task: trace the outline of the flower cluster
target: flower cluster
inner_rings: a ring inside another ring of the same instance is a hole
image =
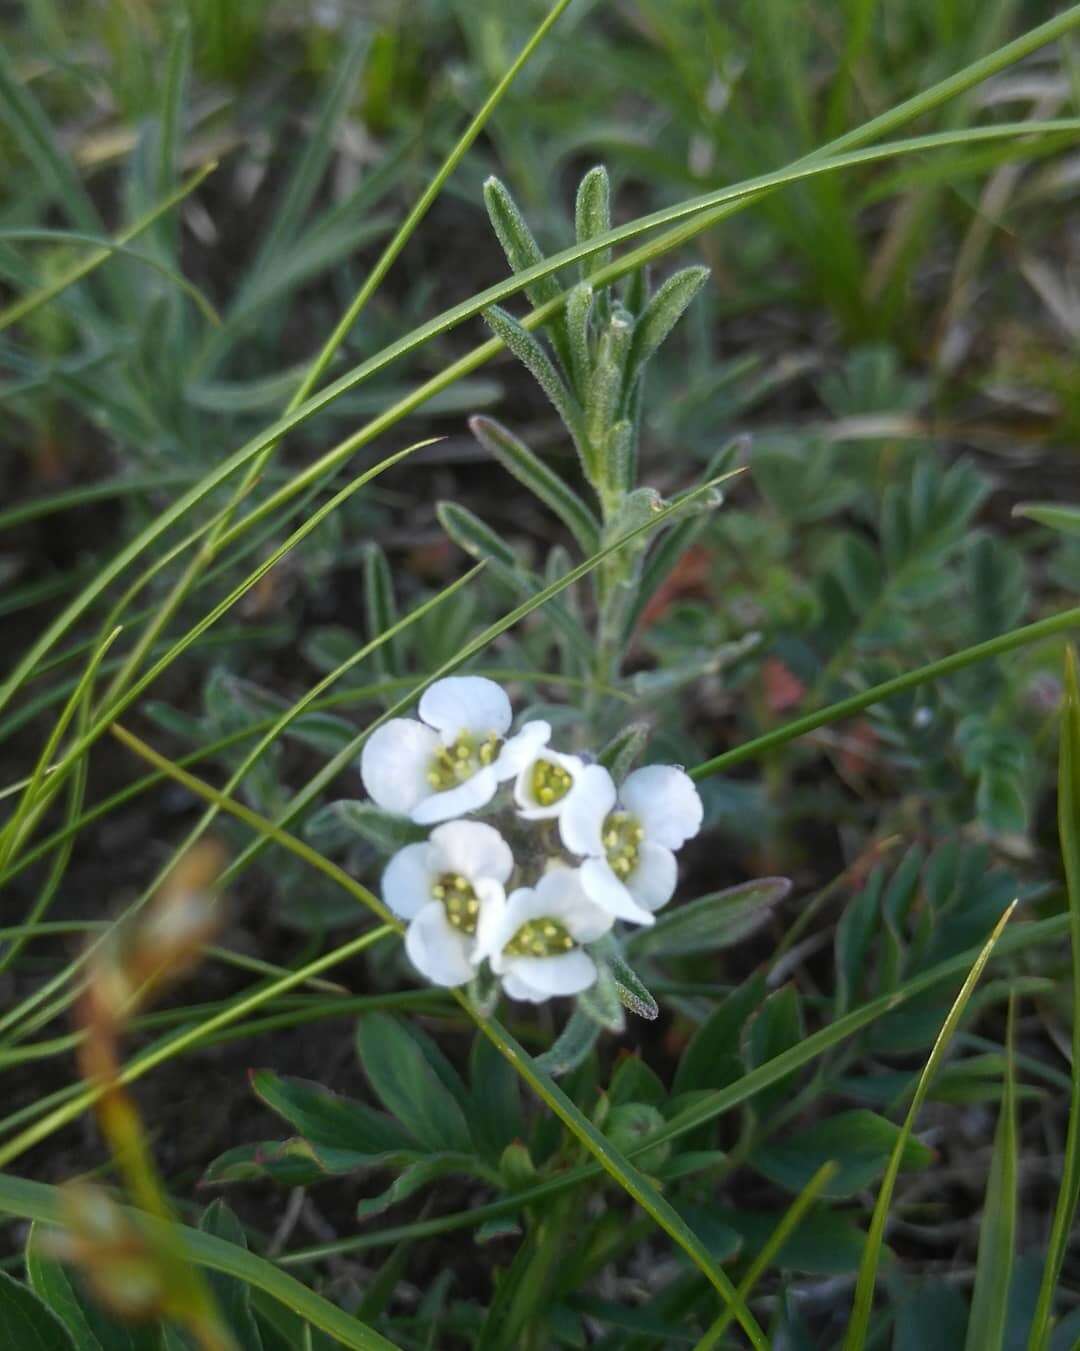
[[[433,828],[426,840],[404,846],[391,859],[382,878],[383,901],[408,924],[405,949],[416,968],[436,985],[459,986],[471,980],[486,961],[510,998],[534,1002],[587,990],[597,980],[597,967],[587,948],[621,920],[647,925],[674,893],[677,877],[676,851],[701,828],[702,804],[689,776],[678,767],[653,765],[633,771],[619,787],[604,766],[551,748],[551,725],[530,720],[511,736],[512,708],[502,687],[483,677],[467,676],[441,679],[424,692],[419,705],[420,720],[394,718],[375,731],[364,747],[360,767],[365,788],[378,808]],[[499,826],[461,817],[482,811],[496,816]]]

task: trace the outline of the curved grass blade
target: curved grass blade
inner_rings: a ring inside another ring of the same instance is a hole
[[[359,649],[280,715],[264,724],[264,734],[231,775],[222,793],[228,797],[265,751],[300,715],[311,707],[320,693],[358,664],[473,580],[483,565],[478,565],[402,618],[393,626]],[[15,1011],[10,1011],[0,1022],[0,1029],[9,1025],[15,1012],[25,1016],[63,985],[90,955],[92,947],[81,958],[38,989]],[[174,858],[193,845],[211,824],[217,808],[210,808],[173,853]],[[124,913],[129,916],[147,903],[163,881],[171,866],[169,861],[143,892]],[[37,1019],[24,1033],[41,1023]]]
[[[754,1259],[738,1287],[738,1294],[744,1301],[749,1299],[755,1285],[778,1255],[793,1232],[798,1228],[810,1207],[837,1171],[838,1165],[831,1161],[821,1165],[786,1212],[767,1241]],[[695,1346],[694,1351],[712,1351],[730,1323],[733,1311],[730,1305],[714,1322]]]
[[[964,1351],[1002,1351],[1005,1340],[1017,1227],[1018,1150],[1014,1058],[1014,1024],[1015,1002],[1012,998],[1009,1007],[1006,1042],[1006,1072],[980,1231],[975,1279]]]
[[[1059,1278],[1071,1234],[1080,1191],[1080,698],[1075,651],[1070,647],[1066,652],[1065,693],[1060,732],[1058,798],[1058,827],[1067,892],[1072,971],[1072,1049],[1070,1108],[1062,1172],[1038,1299],[1028,1342],[1028,1351],[1044,1351],[1050,1335],[1054,1292]]]
[[[585,1116],[499,1023],[478,1016],[464,996],[459,995],[459,1002],[474,1018],[480,1028],[530,1087],[598,1161],[600,1165],[654,1220],[683,1250],[714,1287],[740,1324],[752,1345],[760,1351],[767,1351],[769,1344],[743,1299],[697,1235],[653,1185]]]
[[[103,241],[100,248],[44,286],[12,303],[0,311],[0,332],[30,314],[85,277],[107,260],[114,253],[146,230],[176,205],[190,195],[217,167],[216,161],[210,161],[159,203],[111,241]],[[211,306],[214,322],[219,321]],[[85,240],[93,236],[81,235]]]
[[[211,302],[198,287],[176,270],[152,255],[130,247],[122,242],[80,232],[55,229],[0,229],[0,241],[16,241],[37,242],[62,241],[93,245],[95,250],[88,260],[43,291],[39,290],[0,313],[0,330],[29,313],[84,276],[112,255],[123,256],[155,270],[184,292],[212,324],[220,325],[221,319]]]
[[[878,1265],[880,1260],[889,1208],[901,1164],[902,1156],[927,1093],[983,971],[999,938],[1019,902],[1013,901],[1003,914],[980,952],[947,1016],[916,1086],[912,1101],[895,1143],[877,1199],[858,1272],[851,1317],[842,1346],[842,1351],[861,1351],[865,1348],[872,1310]]]
[[[54,791],[60,786],[65,770],[77,761],[107,729],[110,722],[132,703],[145,689],[224,614],[257,584],[281,559],[314,530],[345,501],[377,475],[432,442],[429,438],[386,458],[350,482],[314,513],[310,514],[299,527],[252,572],[179,639],[132,685],[121,696],[107,700],[105,708],[96,709],[90,726],[51,769],[50,786]]]
[[[700,764],[689,772],[692,778],[701,779],[725,770],[829,724],[842,720],[917,685],[941,678],[977,663],[1080,626],[1080,607],[1075,607],[966,648],[832,704],[825,708],[793,720],[767,733]]]
[[[383,251],[359,291],[308,371],[295,397],[295,404],[301,403],[318,383],[336,352],[405,245],[424,218],[443,187],[479,134],[524,66],[569,4],[569,0],[557,0],[489,95]]]
[[[13,813],[0,833],[0,868],[6,863],[17,841],[27,819],[35,807],[42,783],[50,769],[55,752],[71,720],[79,709],[91,688],[99,667],[111,645],[119,635],[121,629],[115,628],[96,649],[63,709],[51,728],[49,736],[31,774],[29,782]]]
[[[200,1266],[229,1275],[265,1292],[342,1345],[360,1351],[396,1351],[395,1345],[353,1316],[329,1302],[267,1261],[246,1249],[206,1233],[180,1225],[167,1226],[169,1237],[175,1242],[186,1259]],[[0,1175],[0,1211],[54,1227],[62,1222],[62,1212],[56,1187]],[[131,1211],[141,1224],[152,1226],[160,1223],[137,1211]]]
[[[611,281],[679,245],[724,217],[720,214],[794,181],[896,155],[1007,136],[1080,130],[1080,120],[1060,120],[1055,122],[1007,124],[915,138],[868,150],[811,159],[657,212],[580,245],[575,245],[443,312],[310,397],[223,461],[126,546],[44,631],[0,688],[0,709],[7,703],[40,660],[104,590],[147,547],[213,489],[343,393],[416,348],[524,288],[532,282],[618,242],[686,217],[698,218],[612,264],[597,281]],[[1080,4],[995,53],[893,111],[842,139],[845,144],[855,144],[896,121],[919,115],[961,89],[1080,23]],[[427,398],[489,359],[503,346],[495,338],[464,357],[327,454],[311,468],[315,474],[327,473],[363,444]],[[562,305],[565,295],[528,315],[525,327],[536,326]],[[251,518],[256,519],[278,505],[273,497]]]
[[[971,949],[905,983],[889,995],[879,997],[806,1038],[800,1045],[743,1076],[728,1087],[707,1096],[699,1106],[680,1113],[663,1130],[650,1135],[640,1147],[627,1151],[629,1158],[660,1143],[670,1142],[753,1098],[757,1092],[807,1064],[910,999],[968,970],[980,951]],[[281,1259],[286,1264],[300,1264],[331,1255],[378,1246],[407,1237],[421,1237],[463,1227],[505,1215],[598,1175],[598,1165],[588,1164],[567,1171],[481,1208],[393,1229],[379,1234],[339,1240],[292,1253]],[[1062,916],[1020,926],[1001,940],[998,952],[1002,956],[1040,945],[1058,943],[1069,921]]]

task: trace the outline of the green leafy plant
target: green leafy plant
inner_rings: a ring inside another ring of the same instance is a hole
[[[1072,1346],[1078,1130],[1077,687],[1061,639],[1077,627],[1076,508],[1059,497],[1076,327],[1053,254],[1071,198],[1076,6],[1048,15],[960,0],[883,9],[689,3],[349,6],[67,6],[41,0],[14,21],[0,60],[0,395],[6,406],[0,609],[12,632],[0,696],[0,882],[9,905],[0,934],[0,1213],[32,1223],[6,1230],[0,1330],[53,1351],[600,1348]],[[207,960],[162,1008],[144,993],[199,951]],[[214,857],[178,911],[159,906],[191,859]],[[70,1128],[93,1112],[108,1151]]]

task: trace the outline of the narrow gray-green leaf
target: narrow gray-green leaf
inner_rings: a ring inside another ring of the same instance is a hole
[[[587,555],[595,552],[599,543],[599,523],[588,507],[572,489],[519,439],[494,419],[484,416],[476,416],[470,419],[470,428],[480,444],[528,489],[555,513],[572,534]]]

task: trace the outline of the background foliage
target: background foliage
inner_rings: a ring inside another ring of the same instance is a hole
[[[3,701],[0,1208],[5,1214],[0,1329],[57,1351],[211,1345],[167,1300],[194,1270],[237,1347],[633,1348],[684,1346],[1065,1348],[1080,1343],[1080,1268],[1067,1243],[1080,1182],[1076,1007],[1080,705],[1061,665],[1078,583],[1076,191],[1077,11],[1027,0],[865,1],[571,0],[541,37],[468,147],[459,138],[549,11],[540,3],[38,0],[6,16],[0,54],[0,579],[8,674]],[[418,983],[391,931],[366,922],[394,826],[361,802],[355,757],[373,722],[458,662],[500,679],[567,742],[696,767],[707,830],[685,853],[678,901],[624,953],[660,1007],[654,1020],[608,1011],[610,1030],[504,1006],[505,1027]],[[85,1071],[87,944],[150,901],[185,848],[209,828],[226,846],[224,925],[196,975],[126,1022],[122,1078],[133,1119],[115,1136]],[[141,1325],[117,1323],[49,1238],[73,1214],[55,1184],[90,1175],[164,1227],[135,1230],[167,1289]],[[785,170],[833,143],[843,168]],[[629,234],[633,221],[666,208],[665,233]],[[916,134],[938,137],[894,154],[861,151]],[[543,276],[543,258],[577,245],[584,256]],[[143,1153],[157,1170],[148,1194],[131,1168]],[[1013,899],[1020,904],[989,958],[986,944]],[[611,223],[628,234],[587,255]]]

